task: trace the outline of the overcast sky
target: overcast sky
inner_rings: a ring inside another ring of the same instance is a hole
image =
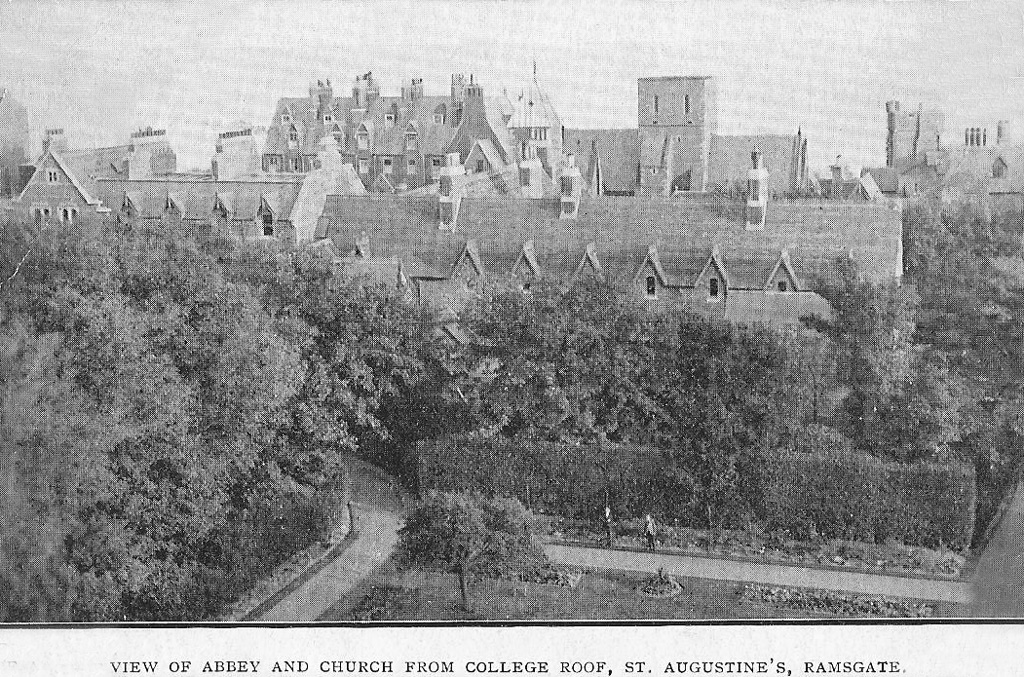
[[[349,90],[355,74],[372,70],[386,93],[396,93],[407,78],[423,77],[427,93],[447,93],[451,72],[474,73],[488,91],[516,93],[528,79],[536,59],[539,79],[569,127],[630,127],[636,125],[636,78],[651,75],[714,75],[718,80],[721,133],[795,132],[799,125],[808,134],[813,169],[824,167],[839,153],[852,165],[884,163],[885,100],[900,98],[906,108],[924,100],[946,109],[948,139],[957,139],[968,124],[993,126],[997,118],[1013,119],[1019,140],[1024,141],[1024,8],[1020,0],[885,2],[870,0],[712,0],[646,3],[458,2],[145,2],[52,2],[0,0],[0,82],[28,107],[37,136],[47,126],[65,126],[73,147],[122,143],[132,129],[147,125],[166,127],[183,166],[208,166],[216,133],[245,122],[267,125],[278,97],[305,95],[310,79],[330,78],[339,94]]]

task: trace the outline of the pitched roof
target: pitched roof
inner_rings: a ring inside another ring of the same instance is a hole
[[[527,88],[512,103],[512,111],[508,124],[508,128],[561,127],[561,120],[547,95],[540,86],[535,74]]]
[[[831,317],[832,309],[826,299],[814,292],[789,292],[761,293],[749,291],[735,291],[729,293],[725,309],[725,319],[733,323],[748,324],[801,325],[801,318],[816,315],[826,319]]]
[[[694,199],[605,197],[582,200],[576,220],[560,220],[558,200],[487,197],[463,197],[455,232],[438,230],[438,198],[394,195],[361,196],[328,196],[321,222],[324,235],[333,238],[341,250],[351,250],[362,231],[368,234],[369,246],[374,256],[414,257],[436,271],[449,271],[469,239],[475,241],[486,270],[510,274],[527,241],[533,241],[535,256],[542,274],[567,280],[577,268],[590,244],[606,274],[624,280],[632,279],[653,244],[666,274],[671,278],[695,276],[704,265],[713,246],[719,245],[723,266],[739,285],[761,290],[781,251],[786,249],[796,271],[804,278],[829,277],[837,273],[836,262],[853,254],[868,279],[890,279],[902,275],[900,211],[871,203],[843,203],[814,200],[770,203],[765,232],[747,232],[744,227],[743,204],[721,198]]]
[[[297,180],[235,181],[218,181],[194,177],[184,178],[135,180],[103,178],[97,181],[98,196],[106,203],[118,205],[125,192],[129,193],[136,209],[144,216],[159,216],[164,213],[168,200],[172,201],[186,219],[208,219],[218,199],[231,212],[234,219],[254,219],[263,201],[277,205],[275,215],[278,220],[289,220],[291,210],[302,184]]]
[[[599,168],[603,191],[622,192],[635,191],[637,184],[637,170],[639,162],[639,137],[637,129],[596,129],[590,130],[566,129],[562,148],[564,153],[574,154],[586,180],[593,181]]]

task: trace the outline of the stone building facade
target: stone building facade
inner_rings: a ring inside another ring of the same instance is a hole
[[[575,154],[580,160],[588,192],[594,195],[669,195],[692,192],[743,193],[750,152],[759,152],[770,171],[769,193],[777,196],[801,194],[809,188],[807,164],[807,138],[800,129],[793,135],[771,134],[739,136],[721,135],[718,129],[719,102],[714,78],[707,76],[670,76],[638,79],[638,125],[637,129],[565,130],[562,152]]]

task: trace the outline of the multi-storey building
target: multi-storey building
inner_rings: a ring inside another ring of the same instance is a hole
[[[710,76],[643,78],[638,81],[638,125],[637,129],[566,130],[561,150],[579,156],[588,191],[596,195],[671,195],[681,192],[704,192],[735,193],[744,191],[750,152],[758,151],[770,173],[768,191],[773,195],[800,194],[808,188],[807,139],[800,129],[795,135],[766,134],[742,136],[721,135],[718,130],[719,107],[715,82]]]

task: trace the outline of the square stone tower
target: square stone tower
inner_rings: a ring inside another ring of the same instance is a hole
[[[640,155],[639,180],[642,193],[670,195],[676,191],[703,191],[707,188],[710,140],[717,132],[718,111],[716,85],[711,76],[671,76],[638,79],[638,121],[640,140]]]

